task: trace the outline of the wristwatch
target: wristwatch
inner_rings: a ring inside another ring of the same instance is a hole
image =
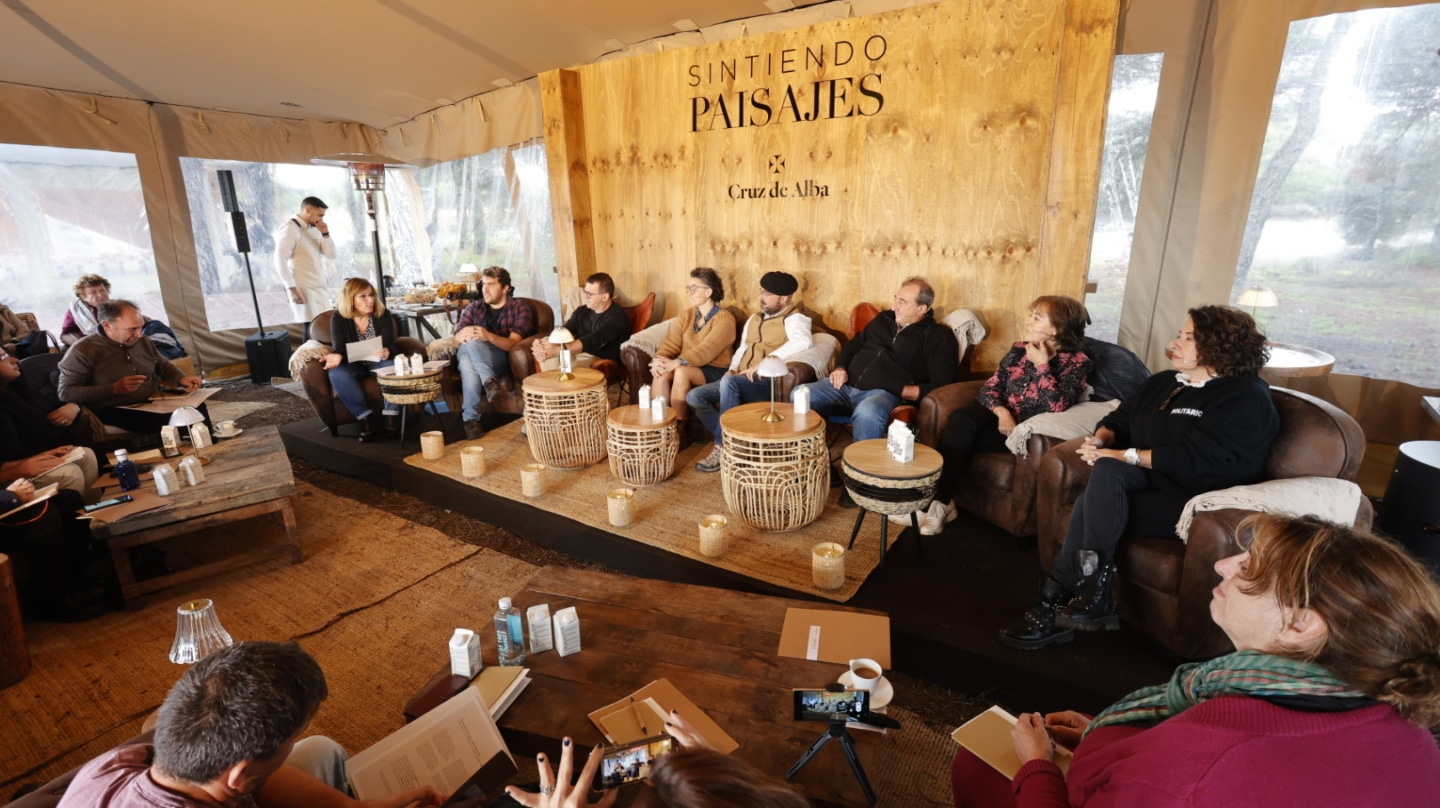
[[[1131,465],[1139,465],[1139,454],[1137,448],[1129,448],[1124,451],[1123,458],[1125,462]]]

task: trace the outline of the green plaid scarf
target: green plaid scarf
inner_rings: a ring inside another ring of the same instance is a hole
[[[1233,653],[1203,662],[1184,664],[1178,667],[1169,683],[1138,689],[1103,711],[1089,725],[1086,734],[1100,727],[1119,724],[1150,724],[1171,717],[1200,702],[1217,696],[1235,694],[1256,697],[1323,697],[1367,700],[1367,696],[1350,688],[1325,667],[1314,663],[1248,650]]]

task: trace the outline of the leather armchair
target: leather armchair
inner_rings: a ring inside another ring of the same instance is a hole
[[[1251,511],[1227,509],[1195,514],[1187,543],[1172,536],[1127,536],[1117,548],[1116,598],[1120,616],[1182,659],[1208,658],[1229,652],[1234,646],[1208,616],[1212,589],[1221,581],[1214,569],[1215,562],[1238,551],[1238,525]],[[1263,480],[1313,476],[1354,480],[1363,459],[1367,439],[1358,424],[1346,413],[1316,397],[1273,387],[1270,393],[1280,416],[1280,429],[1266,464]],[[1075,454],[1082,438],[1057,445],[1044,455],[1039,475],[1037,498],[1040,561],[1047,574],[1062,545],[1074,505],[1087,484],[1091,468]],[[1362,497],[1355,525],[1367,529],[1374,518],[1369,501]]]
[[[954,495],[956,505],[1019,537],[1034,535],[1037,530],[1035,499],[1036,485],[1043,457],[1061,439],[1035,434],[1028,441],[1028,457],[1023,459],[1008,452],[978,452],[973,455],[969,466],[959,479]],[[938,450],[941,435],[955,411],[974,402],[986,381],[972,380],[944,386],[933,391],[919,402],[917,441]],[[937,498],[943,497],[949,492],[937,492]]]
[[[312,358],[304,364],[301,380],[305,394],[323,423],[328,427],[332,436],[337,435],[337,427],[358,422],[335,394],[322,358]],[[312,340],[329,346],[330,332],[330,319],[334,312],[330,311],[317,315],[309,324],[309,333]],[[395,350],[408,355],[417,354],[426,355],[425,345],[418,339],[411,337],[396,337]],[[372,377],[364,380],[363,385],[368,399],[381,400],[379,384]]]
[[[523,412],[523,393],[519,381],[534,372],[533,356],[530,352],[532,343],[537,339],[546,338],[554,328],[553,309],[543,300],[516,296],[515,300],[525,303],[531,308],[537,327],[536,334],[518,341],[510,350],[510,376],[500,379],[502,393],[491,402],[496,412],[501,413],[518,414]],[[461,414],[463,406],[463,394],[458,367],[452,358],[451,372],[442,377],[442,394],[451,413]]]

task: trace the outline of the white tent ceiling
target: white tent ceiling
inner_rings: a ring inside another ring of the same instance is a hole
[[[0,82],[276,117],[359,122],[384,129],[435,108],[553,69],[586,63],[620,47],[678,32],[676,22],[687,20],[701,27],[792,7],[783,0],[626,0],[616,3],[576,0],[501,2],[492,0],[249,0],[240,4],[213,0],[0,0]],[[796,0],[793,5],[809,5],[817,0]]]

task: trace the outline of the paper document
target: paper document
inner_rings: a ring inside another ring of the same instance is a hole
[[[1022,764],[1015,753],[1011,733],[1017,721],[1016,717],[998,706],[994,706],[953,731],[951,738],[1012,781]],[[1067,772],[1073,755],[1069,750],[1056,745],[1054,762],[1063,772]]]
[[[589,717],[612,744],[623,744],[656,734],[663,728],[663,718],[672,710],[679,710],[697,732],[709,742],[712,747],[723,754],[729,754],[739,747],[738,743],[705,713],[666,679],[661,678],[639,689],[632,695],[591,712]],[[648,721],[654,718],[656,713],[662,718],[658,727],[647,725],[643,728],[649,732],[642,734],[641,719]]]
[[[891,668],[890,624],[888,616],[853,611],[789,608],[786,612],[777,655],[845,664],[851,659],[868,658],[876,660],[885,668]]]
[[[59,483],[53,483],[36,490],[35,495],[31,500],[20,505],[0,515],[0,519],[4,518],[47,500],[55,495],[59,488]]]
[[[362,800],[383,799],[406,790],[429,785],[442,794],[449,794],[458,790],[498,754],[514,763],[495,722],[476,688],[466,688],[459,693],[347,761],[346,770],[356,797]]]
[[[216,387],[206,388],[202,387],[188,394],[158,393],[149,401],[131,405],[124,405],[120,408],[162,414],[172,413],[177,409],[184,406],[197,407],[204,403],[207,399],[219,392],[220,388]]]
[[[346,354],[348,362],[378,362],[383,360],[380,354],[383,349],[383,342],[380,337],[376,337],[346,344]]]

